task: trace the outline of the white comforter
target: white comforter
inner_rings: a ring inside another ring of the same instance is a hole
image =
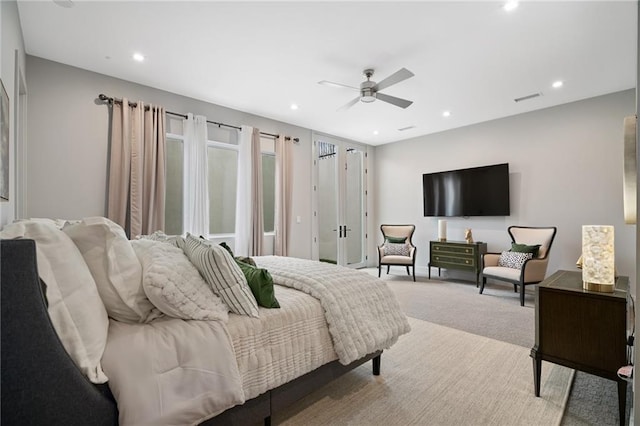
[[[166,317],[147,324],[126,324],[111,320],[107,345],[102,360],[103,368],[109,378],[109,385],[118,404],[120,425],[173,425],[180,426],[197,424],[245,400],[240,376],[230,338],[225,323],[218,321],[188,321]]]
[[[346,365],[372,352],[388,348],[396,342],[399,336],[411,330],[406,317],[402,312],[395,296],[383,281],[364,272],[321,262],[295,258],[271,256],[255,257],[257,265],[268,270],[277,284],[301,290],[317,298],[323,307],[335,350],[341,363]]]
[[[164,317],[147,324],[126,324],[110,320],[108,341],[102,360],[102,366],[109,379],[109,385],[118,403],[120,425],[190,425],[199,423],[245,401],[245,394],[250,398],[312,370],[338,356],[341,363],[347,364],[375,351],[388,348],[410,329],[408,322],[393,294],[384,282],[363,272],[309,260],[269,256],[255,258],[258,266],[267,268],[277,284],[299,290],[313,296],[319,303],[276,288],[276,297],[282,295],[282,309],[260,309],[261,319],[230,317],[229,322],[184,320]],[[328,327],[328,334],[321,316],[323,311]],[[229,331],[240,334],[231,338]]]

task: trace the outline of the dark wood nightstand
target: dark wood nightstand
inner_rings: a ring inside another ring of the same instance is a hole
[[[582,272],[559,270],[536,286],[535,344],[531,351],[533,362],[535,395],[540,396],[541,361],[543,360],[616,381],[618,385],[618,398],[620,418],[620,424],[624,426],[625,418],[627,382],[617,376],[617,372],[619,368],[628,364],[627,353],[627,331],[629,327],[627,323],[628,277],[618,277],[613,294],[583,290]]]

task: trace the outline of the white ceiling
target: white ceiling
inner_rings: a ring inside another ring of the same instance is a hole
[[[436,1],[424,2],[222,2],[148,1],[130,2],[74,0],[74,7],[64,8],[51,1],[17,1],[27,54],[33,55],[206,101],[373,145],[401,140],[635,87],[636,75],[637,2],[633,1],[571,1],[567,2],[527,1],[510,13],[502,9],[502,2],[477,1],[467,2]],[[364,68],[375,68],[375,82],[404,67],[412,71],[416,76],[381,92],[415,101],[407,110],[379,101],[370,104],[358,103],[346,112],[336,110],[358,94],[349,90],[319,85],[317,81],[328,80],[358,87]],[[540,92],[541,97],[517,103],[513,99]],[[145,54],[146,60],[140,64],[130,59],[135,51]],[[561,89],[553,89],[550,85],[558,79],[566,82]],[[448,118],[441,116],[444,109],[452,112]],[[296,111],[290,109],[291,102],[300,105]],[[403,132],[397,129],[409,126],[416,127]]]

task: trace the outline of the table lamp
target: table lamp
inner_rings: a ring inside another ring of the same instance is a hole
[[[614,227],[606,225],[583,225],[582,230],[582,269],[583,289],[591,291],[612,293],[615,289],[615,267],[614,244]]]

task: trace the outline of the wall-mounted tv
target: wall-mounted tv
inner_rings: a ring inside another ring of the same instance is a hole
[[[509,179],[509,167],[508,163],[487,166],[423,174],[423,188],[424,216],[428,217],[475,216],[510,216]]]

